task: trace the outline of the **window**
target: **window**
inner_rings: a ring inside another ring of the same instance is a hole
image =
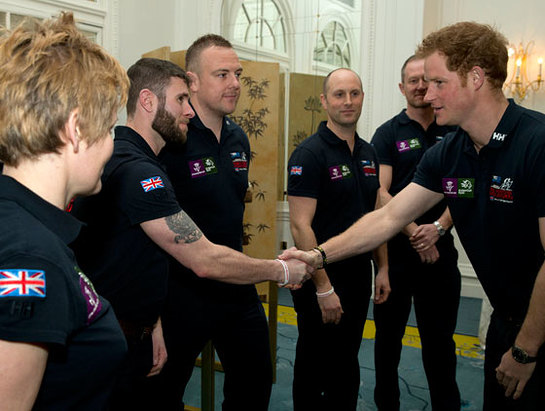
[[[351,65],[350,45],[346,33],[345,29],[338,21],[332,21],[325,27],[318,37],[317,44],[314,50],[314,60],[334,66],[339,67],[350,67]]]
[[[244,0],[238,13],[235,21],[234,36],[234,40],[246,43],[251,46],[269,49],[281,53],[287,53],[286,40],[286,33],[284,21],[281,13],[278,7],[274,0]]]
[[[0,26],[5,27],[9,29],[12,29],[18,26],[27,16],[22,15],[8,12],[0,12]],[[25,24],[32,24],[30,20]],[[37,18],[37,20],[42,20],[38,18]]]

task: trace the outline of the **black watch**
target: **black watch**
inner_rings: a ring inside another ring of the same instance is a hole
[[[538,357],[535,357],[529,356],[527,352],[521,348],[513,344],[512,349],[512,355],[513,357],[518,363],[525,364],[536,362],[537,358]]]

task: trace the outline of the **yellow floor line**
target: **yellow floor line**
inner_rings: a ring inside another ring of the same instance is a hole
[[[484,352],[481,347],[478,337],[465,335],[455,334],[454,336],[454,340],[456,344],[456,350],[457,354],[466,357],[484,359]],[[297,317],[295,311],[292,307],[278,305],[278,322],[281,323],[296,326]],[[417,327],[407,326],[403,340],[403,345],[421,349],[421,343]],[[374,339],[375,335],[375,324],[373,320],[368,320],[367,319],[363,335],[363,339]],[[268,312],[268,303],[263,303],[265,311]]]

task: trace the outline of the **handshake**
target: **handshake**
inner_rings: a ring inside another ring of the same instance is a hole
[[[284,280],[278,282],[278,286],[293,289],[298,288],[315,273],[316,269],[323,267],[327,261],[325,257],[325,253],[317,247],[309,251],[302,251],[293,247],[286,250],[276,259],[282,264],[284,271]]]

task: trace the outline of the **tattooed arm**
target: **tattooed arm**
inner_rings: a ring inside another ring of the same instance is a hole
[[[188,215],[183,210],[178,213],[170,216],[141,223],[141,227],[148,236],[158,245],[184,265],[194,271],[198,276],[236,284],[250,284],[270,280],[278,282],[284,282],[284,270],[282,264],[277,261],[251,258],[230,248],[212,243],[208,240]],[[308,277],[311,270],[307,265],[295,259],[285,261],[289,266],[290,284],[298,284]]]

